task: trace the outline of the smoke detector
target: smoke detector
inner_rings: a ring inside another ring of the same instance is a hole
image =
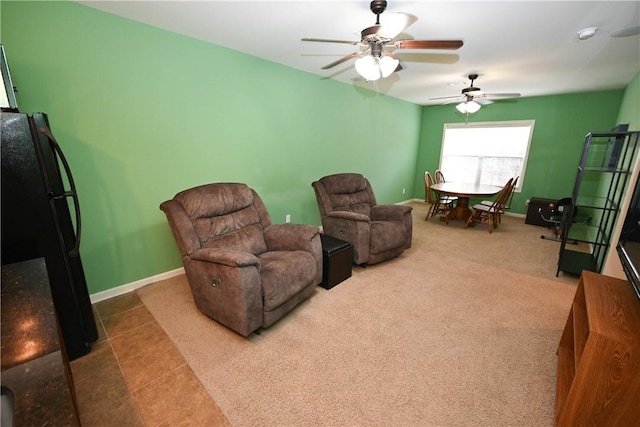
[[[598,29],[598,27],[590,27],[581,30],[578,32],[578,36],[580,40],[586,40],[594,36],[596,32]]]

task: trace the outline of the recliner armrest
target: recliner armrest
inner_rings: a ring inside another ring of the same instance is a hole
[[[413,208],[411,206],[403,205],[376,205],[371,207],[371,219],[375,221],[402,221],[405,215],[411,212]]]
[[[354,221],[359,221],[370,222],[371,218],[363,214],[353,212],[345,211],[332,211],[327,214],[326,217],[329,218],[342,219]]]
[[[274,224],[264,230],[264,236],[269,250],[276,250],[280,251],[287,250],[300,250],[313,252],[312,239],[319,234],[319,228],[311,225],[297,224]]]
[[[260,265],[257,257],[249,252],[220,248],[204,248],[194,251],[190,256],[191,260],[204,261],[233,267],[256,266]]]
[[[320,238],[319,228],[311,225],[297,224],[276,224],[268,227],[264,230],[264,234],[265,240],[270,251],[304,251],[309,253],[314,258],[316,267],[315,283],[318,284],[322,282],[322,246]]]
[[[200,241],[195,231],[195,229],[191,220],[180,203],[173,199],[164,202],[160,205],[160,209],[164,212],[168,220],[171,230],[182,256],[187,256],[200,248]]]

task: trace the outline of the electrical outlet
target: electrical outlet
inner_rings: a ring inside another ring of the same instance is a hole
[[[288,223],[292,222],[291,221],[291,216],[290,214],[286,214],[285,218],[285,222]]]
[[[530,203],[530,199],[526,199],[526,205],[529,205]]]
[[[405,194],[406,191],[404,187],[402,190],[402,194]]]

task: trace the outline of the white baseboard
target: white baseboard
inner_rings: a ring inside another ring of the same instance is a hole
[[[184,268],[183,267],[166,272],[123,285],[90,295],[90,299],[92,304],[130,292],[142,287],[158,281],[165,280],[185,273]],[[425,202],[421,199],[410,199],[396,204],[407,204],[413,202]],[[524,218],[527,216],[526,215],[506,212],[505,215]],[[318,226],[321,233],[322,231],[322,226]]]
[[[90,295],[90,299],[92,304],[130,292],[142,287],[158,281],[165,280],[185,273],[184,268],[183,267],[166,272],[123,285]]]
[[[409,199],[399,202],[395,203],[399,205],[404,205],[409,204],[413,202],[426,202],[422,199],[414,198],[413,199]]]

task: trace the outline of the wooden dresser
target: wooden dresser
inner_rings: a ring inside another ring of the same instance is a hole
[[[640,424],[640,300],[630,284],[626,281],[590,272],[583,271],[558,349],[558,372],[555,419],[557,426],[591,425],[598,426],[630,426]]]

